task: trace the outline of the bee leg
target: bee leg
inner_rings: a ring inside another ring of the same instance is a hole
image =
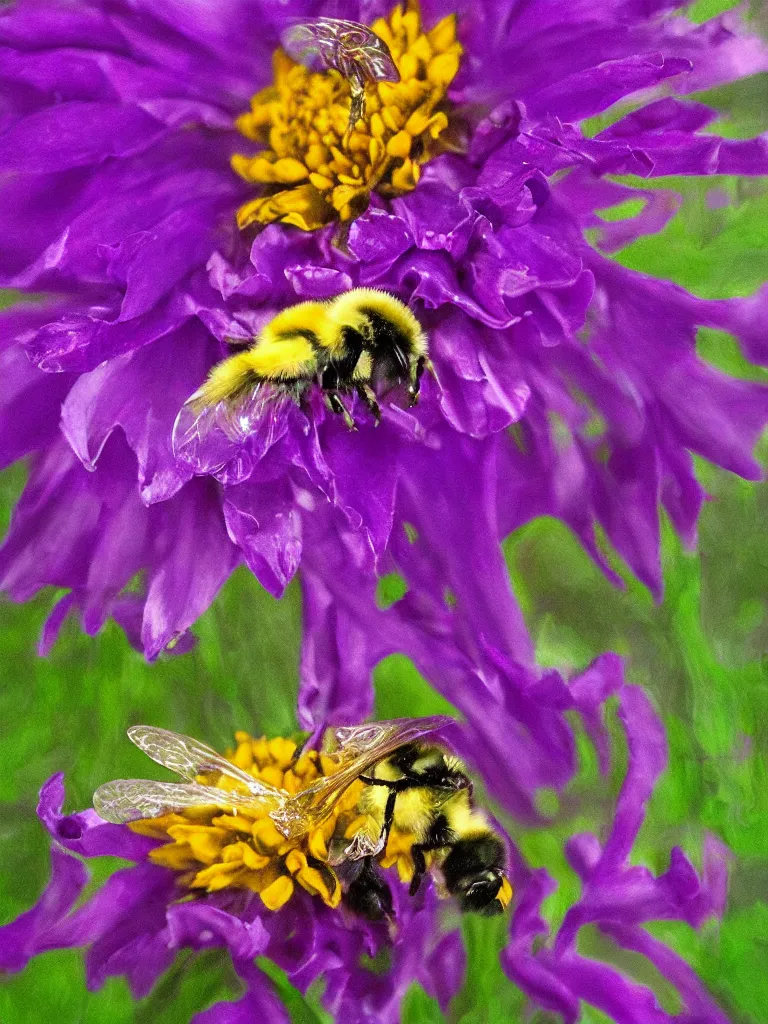
[[[433,823],[426,838],[423,842],[413,845],[411,852],[415,868],[415,872],[408,891],[411,896],[415,895],[418,891],[426,871],[426,862],[424,854],[429,851],[435,851],[447,847],[451,847],[455,837],[445,818],[441,813]]]
[[[400,789],[391,789],[389,793],[385,809],[384,820],[382,832],[382,836],[384,841],[382,849],[385,851],[387,846],[394,819],[394,815],[396,800]]]
[[[376,870],[371,857],[362,859],[360,868],[357,875],[347,888],[343,898],[345,904],[350,910],[371,921],[379,921],[385,918],[392,918],[393,908],[391,891],[386,882]]]
[[[389,790],[385,808],[383,825],[379,837],[379,843],[383,839],[381,849],[385,852],[393,823],[396,800],[399,793],[407,789],[413,788],[413,782],[409,779],[403,779],[396,781],[383,780],[361,775],[359,779],[369,785],[386,786]]]
[[[337,393],[333,392],[325,392],[325,398],[326,404],[331,411],[343,417],[345,423],[350,430],[356,430],[356,426],[353,418],[342,402]]]
[[[420,392],[421,380],[425,368],[431,369],[431,364],[425,356],[420,356],[417,361],[415,371],[412,382],[408,389],[411,406],[417,404]]]
[[[420,887],[426,872],[426,862],[424,854],[424,848],[422,844],[414,844],[411,849],[411,855],[413,859],[415,868],[414,874],[409,887],[409,896],[415,896]]]
[[[357,385],[357,390],[358,394],[369,410],[374,417],[375,425],[379,425],[381,418],[381,411],[377,400],[375,394],[369,384],[362,383]]]

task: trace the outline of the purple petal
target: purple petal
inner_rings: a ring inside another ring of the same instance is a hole
[[[157,845],[157,841],[138,835],[125,826],[106,823],[92,810],[66,815],[62,814],[64,799],[63,774],[59,773],[51,777],[42,787],[37,812],[42,823],[59,845],[72,852],[86,857],[101,856],[115,856],[123,859],[139,861],[144,859],[150,850]]]
[[[603,928],[621,947],[643,955],[677,988],[690,1014],[688,1019],[705,1024],[729,1024],[728,1019],[711,998],[693,970],[684,959],[663,943],[653,938],[644,929],[618,926],[612,926]]]
[[[666,740],[662,723],[645,693],[638,686],[626,686],[623,690],[618,714],[627,737],[629,760],[627,774],[618,797],[613,824],[599,868],[600,872],[607,872],[623,865],[630,852],[644,817],[646,803],[658,778],[666,767],[668,754]]]
[[[668,78],[690,71],[691,65],[689,61],[677,58],[665,59],[660,53],[628,57],[603,62],[594,67],[564,77],[555,84],[536,92],[527,103],[528,113],[535,117],[552,112],[564,121],[578,121],[604,111],[616,101],[639,90],[648,88]]]
[[[0,970],[11,972],[21,971],[32,957],[49,948],[48,935],[50,929],[71,910],[88,882],[88,872],[82,862],[54,847],[51,851],[51,877],[42,895],[34,907],[0,929]]]
[[[113,103],[70,101],[57,104],[22,119],[0,137],[5,170],[29,174],[49,173],[100,162],[110,157],[129,156],[145,148],[158,139],[164,130],[163,126],[140,108]]]
[[[247,483],[227,488],[224,515],[229,536],[243,553],[246,563],[265,589],[277,598],[281,597],[286,587],[297,571],[302,553],[302,529],[301,516],[296,508],[293,490],[286,481],[276,481],[264,484]]]
[[[0,402],[0,465],[6,466],[30,452],[42,449],[57,438],[57,423],[62,403],[75,380],[72,375],[64,374],[54,376],[45,374],[34,367],[18,344],[13,344],[13,340],[46,322],[50,313],[38,307],[24,307],[0,314],[0,370],[4,384]]]
[[[179,469],[171,447],[171,433],[178,410],[189,395],[198,387],[215,356],[212,341],[199,325],[190,325],[148,346],[105,363],[89,373],[81,375],[64,404],[62,411],[62,428],[72,448],[88,469],[94,469],[107,439],[116,427],[122,427],[130,446],[136,454],[143,500],[148,503],[172,497],[191,476],[191,470]]]
[[[157,551],[148,585],[142,629],[142,642],[148,659],[154,658],[172,641],[182,636],[207,608],[240,560],[240,554],[228,537],[223,519],[217,485],[213,481],[200,479],[191,481],[172,499],[157,506]]]
[[[250,923],[243,922],[221,909],[198,902],[176,904],[169,909],[167,917],[168,927],[168,941],[177,947],[188,946],[199,948],[208,945],[227,945],[234,959],[248,961],[264,952],[270,937],[258,917]]]
[[[289,1024],[290,1018],[283,1004],[271,987],[271,983],[266,978],[257,990],[251,987],[243,997],[235,1002],[219,1002],[207,1010],[195,1015],[190,1024],[250,1024],[254,1021],[267,1020],[276,1024]]]
[[[459,932],[452,932],[443,937],[427,960],[425,966],[425,971],[422,982],[427,993],[437,1000],[442,1012],[446,1011],[451,1001],[463,985],[466,969],[466,955]]]

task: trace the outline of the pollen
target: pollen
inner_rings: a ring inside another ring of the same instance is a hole
[[[329,863],[329,848],[333,840],[343,841],[368,823],[358,808],[364,784],[357,780],[344,792],[323,824],[295,840],[286,839],[276,826],[264,805],[226,810],[215,807],[196,807],[129,824],[139,834],[166,841],[149,854],[151,861],[179,873],[179,884],[193,892],[214,892],[228,887],[254,891],[269,910],[280,910],[300,887],[332,908],[339,905],[343,892],[338,876]],[[326,754],[312,750],[301,752],[293,740],[281,737],[268,740],[239,732],[235,749],[225,756],[240,769],[274,786],[295,794],[338,769],[338,763]],[[393,831],[388,848],[390,854],[397,850],[395,858],[401,877],[413,871],[408,840]],[[238,783],[216,774],[197,777],[199,782],[222,789],[222,805],[226,807],[226,791],[238,788]]]
[[[372,191],[390,199],[415,189],[423,164],[443,150],[448,118],[447,91],[458,70],[463,48],[456,38],[456,17],[449,15],[428,31],[423,31],[418,3],[411,3],[374,22],[370,29],[386,43],[400,75],[400,82],[376,82],[366,85],[363,116],[351,127],[349,123],[352,96],[349,82],[338,71],[312,72],[278,49],[273,58],[274,82],[252,98],[250,111],[237,118],[237,127],[246,137],[266,147],[254,156],[234,155],[231,166],[247,182],[262,186],[261,194],[241,207],[236,215],[239,227],[280,222],[311,231],[335,221],[348,222],[365,211]]]
[[[513,889],[511,884],[508,879],[504,878],[500,889],[496,897],[503,909],[506,909],[512,898],[513,894]]]

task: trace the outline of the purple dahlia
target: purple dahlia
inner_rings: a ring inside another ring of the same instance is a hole
[[[261,894],[227,884],[223,873],[231,859],[201,833],[219,831],[190,823],[169,847],[159,846],[157,838],[102,821],[93,810],[63,815],[64,785],[60,774],[44,785],[37,814],[53,839],[51,880],[36,906],[0,930],[0,970],[20,971],[31,958],[50,949],[84,948],[88,985],[96,989],[113,975],[125,976],[136,998],[146,995],[183,949],[227,948],[243,989],[237,1002],[221,1002],[193,1018],[197,1024],[290,1019],[256,958],[265,956],[281,967],[302,993],[317,979],[324,980],[323,1005],[338,1019],[354,1024],[399,1022],[401,1000],[412,983],[417,982],[446,1010],[464,982],[465,956],[454,918],[441,914],[431,888],[410,900],[403,887],[395,887],[395,930],[345,915],[304,890],[316,891],[318,882],[295,869],[300,883],[288,900],[271,898],[273,887]],[[629,862],[650,795],[667,759],[662,725],[641,689],[623,684],[617,658],[603,658],[567,684],[554,673],[528,696],[528,714],[551,715],[574,711],[592,739],[601,761],[627,764],[621,788],[601,834],[574,833],[566,845],[567,860],[582,881],[582,892],[553,935],[541,916],[541,901],[556,888],[546,869],[530,870],[514,843],[509,843],[510,876],[516,892],[502,968],[537,1008],[556,1012],[566,1024],[578,1021],[582,1001],[623,1024],[727,1024],[688,965],[642,926],[648,921],[673,920],[695,926],[723,909],[726,884],[725,852],[714,838],[705,840],[701,875],[678,847],[672,851],[668,868],[659,875]],[[672,1014],[661,1008],[653,991],[610,964],[577,951],[577,939],[584,926],[595,926],[616,950],[642,954],[677,992],[681,1013]],[[471,729],[457,726],[451,739],[489,783],[504,772],[536,780],[512,744],[503,756],[475,738]],[[135,864],[117,871],[83,902],[88,873],[81,858],[116,856]],[[179,879],[190,863],[181,850],[192,832],[200,833],[193,858],[214,864],[202,872],[209,887],[192,898]],[[603,712],[607,698],[616,697],[628,755],[621,744],[612,752]],[[562,745],[551,752],[567,779],[571,776]],[[236,834],[215,841],[244,845]]]
[[[305,706],[344,643],[348,678],[370,662],[365,622],[377,613],[369,583],[394,568],[407,579],[412,629],[529,659],[529,645],[509,588],[497,540],[534,515],[562,518],[606,570],[598,530],[644,582],[658,594],[660,507],[691,543],[703,494],[691,467],[694,452],[748,478],[759,474],[750,452],[768,411],[766,389],[727,377],[697,358],[696,327],[714,325],[740,337],[750,358],[765,361],[764,298],[709,302],[616,265],[586,241],[585,230],[600,225],[599,248],[607,252],[661,226],[676,208],[674,195],[616,184],[610,176],[766,172],[768,142],[724,140],[704,130],[715,114],[703,105],[674,97],[768,67],[766,51],[731,15],[697,28],[676,13],[682,2],[442,2],[391,11],[388,2],[279,4],[256,0],[98,2],[18,0],[0,14],[1,123],[0,284],[32,296],[3,315],[0,456],[5,463],[30,455],[30,473],[0,556],[0,583],[16,601],[52,585],[68,591],[53,611],[41,645],[46,651],[68,612],[91,634],[113,617],[150,659],[172,646],[185,650],[191,626],[243,560],[275,596],[299,571],[306,595]],[[230,466],[216,468],[175,459],[170,439],[176,413],[213,365],[282,308],[303,299],[332,296],[359,284],[387,289],[409,303],[428,333],[435,370],[415,411],[388,404],[378,429],[356,408],[357,433],[316,403],[286,408],[267,445],[252,437]],[[349,84],[332,72],[309,72],[278,51],[286,27],[322,12],[371,24],[388,40],[402,80],[370,86],[365,122],[340,149]],[[604,224],[596,212],[631,195],[644,200],[644,213],[633,219]],[[591,139],[580,125],[628,97],[633,109]],[[339,574],[360,579],[350,587],[368,605],[336,604]],[[447,573],[438,596],[428,576],[440,564]],[[359,666],[342,634],[358,636]]]

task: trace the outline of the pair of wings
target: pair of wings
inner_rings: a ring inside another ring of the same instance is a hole
[[[353,21],[321,17],[315,21],[296,24],[290,27],[283,33],[281,41],[287,52],[300,63],[310,66],[317,59],[327,68],[335,69],[348,79],[366,82],[384,81],[397,82],[401,78],[386,43],[367,26]]]
[[[186,781],[177,783],[142,780],[117,780],[101,786],[93,796],[93,808],[106,821],[120,823],[153,818],[192,807],[213,806],[236,813],[239,808],[265,808],[279,830],[287,839],[297,839],[320,825],[331,813],[334,806],[349,786],[370,768],[403,745],[436,731],[452,722],[445,715],[418,719],[402,719],[334,729],[333,734],[336,746],[330,755],[338,762],[338,769],[294,795],[253,777],[204,744],[192,738],[163,729],[146,726],[135,726],[128,730],[128,738],[153,760],[169,769]],[[196,783],[197,776],[216,772],[238,784],[237,791]],[[375,841],[364,836],[350,847],[347,857],[355,859],[378,852]]]

